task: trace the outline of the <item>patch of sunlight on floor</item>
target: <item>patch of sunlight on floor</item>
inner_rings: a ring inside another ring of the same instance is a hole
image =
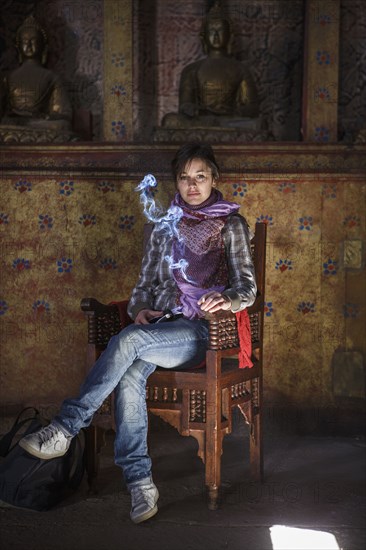
[[[281,525],[273,525],[270,529],[273,550],[342,550],[339,546],[335,537],[332,533],[301,528],[297,528]]]

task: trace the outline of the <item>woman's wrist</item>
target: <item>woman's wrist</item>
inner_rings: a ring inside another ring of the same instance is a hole
[[[222,294],[222,296],[225,302],[225,303],[229,306],[222,309],[228,310],[231,309],[232,305],[232,302],[229,296],[225,294]]]

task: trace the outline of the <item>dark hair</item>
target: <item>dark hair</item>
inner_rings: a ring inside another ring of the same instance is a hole
[[[195,159],[200,159],[207,163],[207,165],[211,168],[214,179],[218,179],[221,174],[212,149],[210,145],[196,142],[194,143],[189,143],[182,146],[177,152],[171,164],[175,182],[177,182],[178,177],[184,170],[185,166]]]

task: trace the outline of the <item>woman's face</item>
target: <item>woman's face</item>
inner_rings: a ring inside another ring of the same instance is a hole
[[[178,175],[177,182],[177,189],[184,201],[190,205],[199,205],[205,201],[210,197],[212,189],[216,183],[211,170],[204,160],[200,159],[192,159],[184,168],[181,174]]]

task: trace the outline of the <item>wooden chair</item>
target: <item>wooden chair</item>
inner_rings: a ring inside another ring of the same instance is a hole
[[[258,293],[255,303],[248,309],[252,336],[252,368],[238,369],[238,357],[239,347],[235,315],[230,312],[220,312],[208,315],[210,335],[205,367],[197,370],[176,370],[158,369],[149,376],[146,391],[147,408],[149,412],[160,417],[178,430],[181,435],[195,437],[198,443],[198,454],[205,465],[205,482],[208,489],[208,509],[217,509],[221,475],[221,458],[223,437],[232,432],[232,413],[234,406],[239,408],[250,430],[250,471],[252,480],[261,481],[263,477],[262,425],[262,377],[266,231],[266,223],[257,223],[251,244],[256,274]],[[89,369],[106,346],[111,336],[121,331],[120,309],[115,305],[104,305],[90,298],[81,300],[81,309],[86,313],[88,321],[88,346],[87,363]],[[113,396],[110,396],[95,415],[92,426],[87,430],[87,470],[90,483],[96,477],[98,470],[98,454],[101,448],[100,427],[108,428],[113,427]]]

